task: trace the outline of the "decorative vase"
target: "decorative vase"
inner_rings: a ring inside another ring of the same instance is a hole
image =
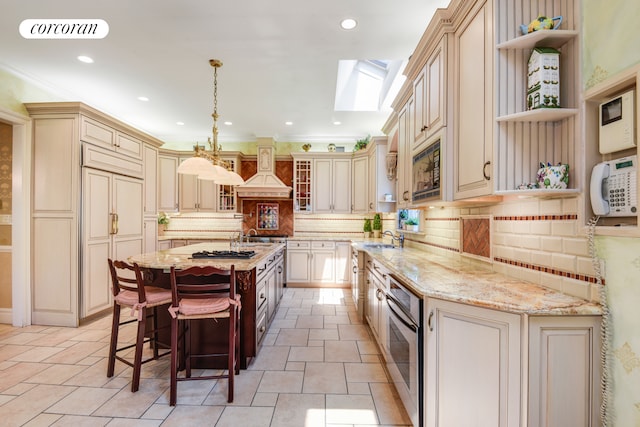
[[[380,238],[381,234],[381,230],[375,230],[373,231],[374,237],[375,238],[377,239]]]
[[[164,236],[165,229],[165,225],[163,224],[158,224],[158,236]]]
[[[370,232],[363,232],[363,236],[366,240],[367,239],[370,237]]]

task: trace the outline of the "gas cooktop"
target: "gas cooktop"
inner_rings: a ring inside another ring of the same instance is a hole
[[[251,258],[255,255],[255,251],[228,251],[202,251],[193,253],[192,256],[193,259],[206,259],[204,258],[213,259],[247,259]]]

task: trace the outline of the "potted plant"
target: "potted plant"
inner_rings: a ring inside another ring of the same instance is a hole
[[[373,228],[374,238],[380,238],[382,227],[381,215],[377,212],[374,216],[372,228]]]
[[[399,220],[398,223],[398,228],[401,229],[406,229],[405,225],[405,221],[408,217],[408,214],[406,209],[402,209],[398,211]]]
[[[419,227],[418,220],[414,218],[409,218],[404,221],[404,223],[407,231],[419,231]]]
[[[157,219],[158,225],[158,235],[160,236],[164,235],[164,231],[166,230],[166,225],[168,225],[170,220],[170,217],[164,212],[160,212],[158,215],[158,221]]]
[[[357,151],[364,149],[366,149],[367,146],[370,141],[371,136],[369,135],[367,135],[367,137],[356,141],[356,143],[354,147],[354,152]]]
[[[364,224],[363,228],[364,236],[365,239],[370,237],[370,236],[372,229],[371,219],[367,218],[364,219]]]

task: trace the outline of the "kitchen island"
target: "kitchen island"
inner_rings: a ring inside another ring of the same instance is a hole
[[[183,269],[194,266],[211,266],[222,269],[228,269],[234,264],[236,275],[236,290],[241,297],[242,307],[241,311],[240,332],[241,337],[240,352],[241,367],[245,369],[258,352],[266,329],[274,314],[282,294],[284,253],[285,249],[284,244],[273,243],[259,243],[243,244],[237,257],[225,253],[223,258],[193,258],[193,254],[199,252],[229,252],[229,241],[216,241],[218,242],[201,243],[132,256],[127,259],[131,263],[137,263],[147,274],[148,280],[156,286],[170,288],[170,268]],[[205,352],[227,349],[226,325],[224,319],[215,324],[205,319],[196,323],[192,331],[195,340],[192,345],[205,347]],[[197,367],[212,368],[224,367],[226,362],[214,363],[202,359]],[[161,312],[160,326],[170,324],[169,313]],[[169,343],[170,338],[169,334],[160,337],[162,342]],[[253,252],[252,257],[244,258],[242,252]]]

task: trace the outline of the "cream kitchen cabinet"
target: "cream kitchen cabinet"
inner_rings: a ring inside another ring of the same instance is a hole
[[[352,202],[351,213],[365,213],[369,212],[369,162],[368,157],[362,154],[355,153],[352,162]]]
[[[385,200],[385,195],[390,194],[393,201],[395,198],[395,183],[387,178],[386,161],[388,137],[374,137],[367,148],[368,160],[368,212],[372,213],[377,212],[390,212],[394,210],[395,205]],[[358,178],[354,174],[354,179]]]
[[[287,284],[292,284],[296,283],[305,284],[309,284],[311,277],[311,264],[310,266],[311,256],[310,249],[311,245],[310,241],[291,240],[287,242],[287,260],[286,264],[287,274]]]
[[[535,316],[511,313],[427,297],[424,314],[425,400],[424,422],[427,427],[458,425],[491,426],[598,426],[600,364],[599,359],[600,316]]]
[[[216,208],[216,186],[213,181],[205,180],[200,180],[194,175],[181,175],[178,177],[179,185],[179,208],[180,212],[215,212]]]
[[[398,208],[407,208],[412,206],[412,180],[411,167],[412,163],[411,138],[411,132],[410,134],[412,112],[414,103],[411,97],[407,102],[398,115],[398,135],[397,158],[397,179],[396,183],[397,205]]]
[[[294,171],[293,182],[294,188],[293,192],[294,210],[296,212],[305,212],[310,213],[312,210],[312,170],[313,160],[310,158],[305,158],[299,159],[294,157]]]
[[[99,121],[82,115],[81,120],[81,130],[80,137],[81,141],[90,143],[142,161],[144,143],[139,139],[119,131],[112,127]]]
[[[81,318],[107,307],[110,296],[110,289],[107,256],[123,257],[143,251],[144,174],[142,149],[145,144],[158,149],[162,142],[81,103],[26,103],[26,108],[32,118],[33,134],[33,176],[31,181],[33,198],[31,224],[32,251],[31,256],[32,323],[44,325],[77,326]],[[102,131],[115,137],[119,134],[141,142],[139,155],[135,155],[92,141],[84,141],[94,135],[98,140]],[[94,125],[101,130],[87,130],[86,123]]]
[[[83,269],[80,317],[84,318],[109,308],[112,303],[111,278],[106,259],[126,260],[129,256],[143,253],[143,180],[85,167],[83,167],[83,230],[82,263]]]
[[[521,359],[520,346],[520,330],[521,320],[519,315],[435,299],[428,299],[425,311],[425,376],[424,381],[426,401],[425,406],[425,425],[429,427],[459,426],[468,425],[493,427],[500,426],[520,426]]]
[[[310,254],[311,258],[311,283],[335,283],[336,279],[336,258],[335,243],[330,241],[312,241]]]
[[[314,158],[313,162],[312,195],[312,204],[314,213],[351,213],[351,157],[341,156],[336,158],[326,157],[322,157]]]
[[[286,266],[287,272],[286,281],[287,285],[305,284],[322,285],[342,285],[349,284],[351,280],[350,267],[350,243],[327,240],[318,241],[314,240],[296,240],[287,241],[287,259]]]
[[[177,170],[179,162],[176,155],[164,153],[160,153],[158,157],[158,183],[157,187],[158,195],[158,210],[161,212],[177,212],[179,208],[178,201],[178,179]]]
[[[386,350],[387,318],[386,294],[388,290],[387,280],[388,274],[387,270],[377,262],[367,256],[366,261],[365,277],[366,291],[366,304],[365,317],[384,356]]]
[[[351,246],[350,242],[335,242],[335,283],[340,284],[345,284],[347,285],[351,283]]]
[[[446,125],[446,114],[447,94],[446,90],[447,52],[446,46],[447,38],[446,33],[428,57],[426,63],[414,81],[413,95],[415,108],[413,109],[412,130],[412,147],[417,148],[432,135]]]
[[[143,204],[144,222],[144,252],[155,252],[157,248],[158,227],[157,220],[157,198],[158,192],[157,188],[158,174],[158,149],[145,143],[143,151],[144,185],[144,200]]]
[[[493,66],[494,62],[493,11],[492,1],[479,0],[475,3],[454,34],[453,95],[454,103],[454,199],[462,199],[490,195],[493,191],[493,157],[494,101]]]

